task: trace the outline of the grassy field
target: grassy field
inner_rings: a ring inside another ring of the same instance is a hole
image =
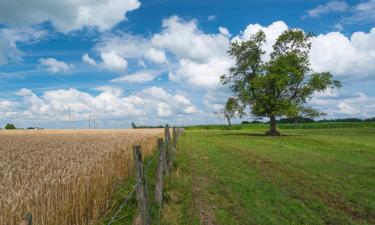
[[[350,129],[304,129],[282,130],[283,136],[276,138],[264,137],[264,129],[242,130],[187,130],[179,143],[178,158],[178,168],[168,180],[166,196],[169,201],[163,208],[162,224],[331,224],[375,224],[375,128],[352,128]]]
[[[276,125],[280,129],[325,129],[348,128],[375,128],[375,122],[315,122],[313,123],[300,123],[294,124],[282,123]],[[201,125],[189,126],[185,128],[188,130],[244,130],[261,129],[265,129],[269,128],[269,124],[260,123],[258,124],[235,124],[231,126],[225,125]]]
[[[34,225],[43,225],[92,224],[98,221],[108,209],[112,207],[111,203],[120,186],[133,175],[133,161],[132,148],[134,144],[141,144],[144,155],[152,155],[156,146],[156,139],[162,135],[163,129],[125,130],[28,130],[0,131],[0,225],[18,225],[25,212],[32,212]]]

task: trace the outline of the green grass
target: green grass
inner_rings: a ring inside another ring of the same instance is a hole
[[[308,123],[286,124],[282,123],[276,125],[280,129],[325,129],[348,128],[375,128],[375,122],[315,122],[313,123]],[[261,129],[265,129],[269,128],[269,124],[265,124],[235,124],[231,126],[225,125],[199,125],[186,127],[187,130],[244,130]]]
[[[375,128],[353,128],[351,129],[298,129],[282,130],[283,136],[275,138],[263,137],[264,130],[259,129],[231,130],[187,130],[179,141],[177,170],[167,179],[166,192],[167,203],[163,206],[162,224],[304,224],[375,224]]]

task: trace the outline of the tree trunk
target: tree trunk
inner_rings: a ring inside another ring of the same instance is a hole
[[[270,126],[269,135],[272,136],[277,136],[276,124],[276,120],[275,116],[270,116]]]
[[[231,122],[230,118],[227,118],[228,124],[230,126],[231,126]]]

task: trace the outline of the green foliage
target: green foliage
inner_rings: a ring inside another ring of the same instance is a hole
[[[13,124],[7,123],[5,127],[5,129],[16,129],[15,125]]]
[[[231,120],[236,117],[242,118],[241,117],[245,114],[243,108],[244,107],[241,107],[236,99],[232,97],[228,98],[228,99],[222,112],[216,114],[219,116],[227,120],[228,121],[228,125],[231,126]]]
[[[270,134],[276,134],[275,125],[275,117],[281,116],[296,117],[303,115],[308,115],[314,117],[320,116],[319,112],[314,109],[304,106],[307,102],[315,93],[322,92],[327,90],[341,87],[341,83],[333,78],[329,72],[315,73],[311,69],[308,56],[311,46],[311,40],[312,35],[304,32],[298,29],[292,29],[286,31],[279,36],[273,47],[273,51],[268,62],[263,62],[262,59],[265,53],[262,49],[266,39],[264,32],[260,31],[253,35],[246,41],[232,43],[228,53],[235,61],[235,66],[231,68],[229,74],[222,75],[221,80],[222,84],[229,84],[236,98],[242,107],[250,106],[252,114],[257,117],[269,117],[271,121]]]

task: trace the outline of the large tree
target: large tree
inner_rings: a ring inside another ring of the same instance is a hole
[[[243,107],[250,106],[252,114],[258,117],[268,117],[270,120],[270,128],[268,134],[275,137],[278,133],[276,129],[276,117],[286,116],[291,117],[296,116],[302,111],[306,109],[306,103],[315,93],[325,91],[331,88],[339,88],[341,85],[339,81],[333,79],[332,75],[328,72],[317,73],[312,71],[308,57],[311,46],[311,41],[312,35],[299,29],[291,29],[282,33],[273,46],[273,50],[268,57],[265,57],[264,45],[266,41],[266,37],[264,32],[260,31],[250,37],[247,41],[233,42],[228,50],[228,54],[234,59],[235,63],[228,73],[221,77],[222,84],[229,84],[234,94]]]

